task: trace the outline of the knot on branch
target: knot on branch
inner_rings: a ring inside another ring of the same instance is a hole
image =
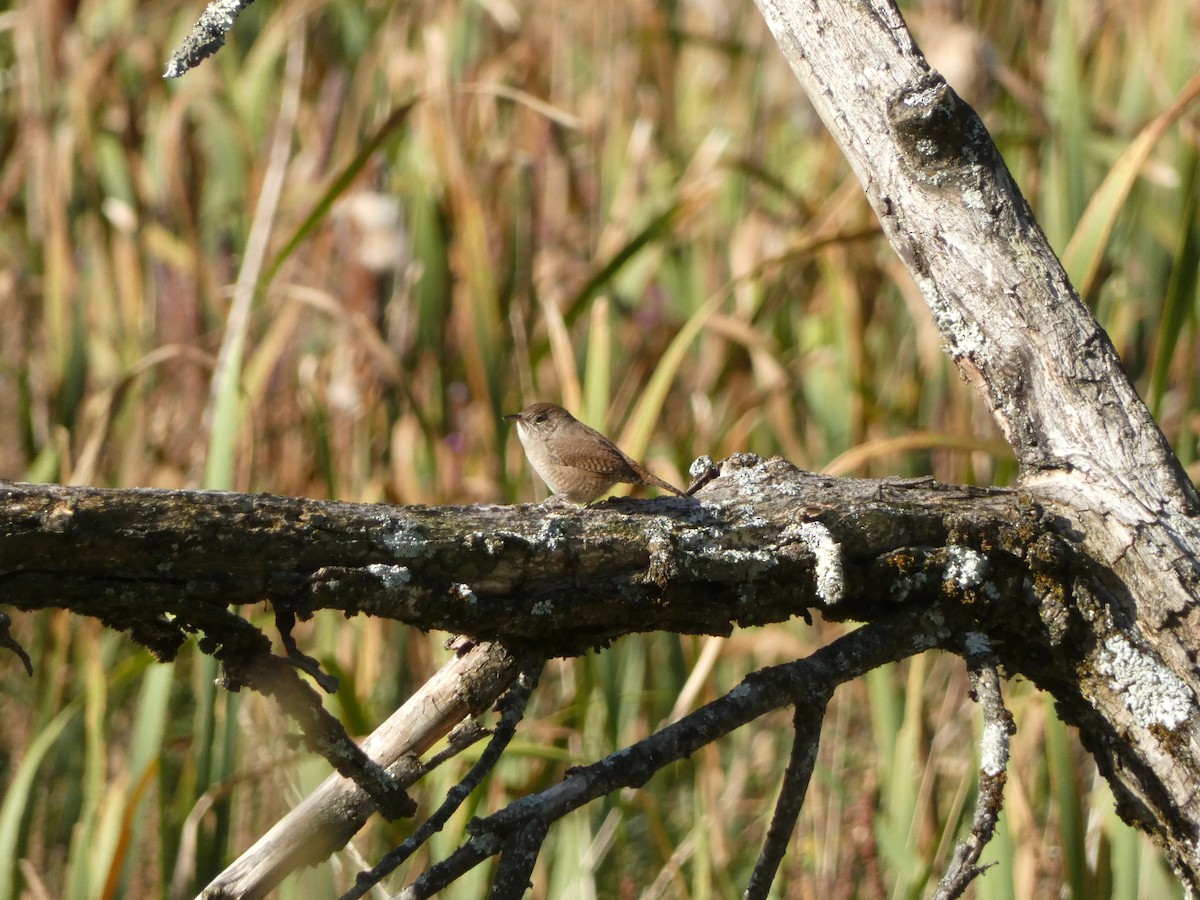
[[[965,170],[982,165],[993,169],[998,160],[994,147],[983,124],[974,110],[962,100],[938,73],[931,71],[918,77],[890,97],[887,106],[887,117],[894,129],[900,150],[926,180],[939,183]]]

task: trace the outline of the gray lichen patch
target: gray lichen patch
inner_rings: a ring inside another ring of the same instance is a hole
[[[949,546],[946,551],[947,559],[945,570],[945,580],[954,584],[962,590],[980,586],[985,579],[988,569],[987,559],[981,554],[969,548],[958,546]]]
[[[562,548],[568,539],[569,529],[566,521],[563,517],[555,516],[548,516],[540,521],[538,528],[534,536],[534,544],[544,546],[547,550],[554,551]]]
[[[964,646],[969,656],[989,656],[993,651],[992,642],[986,633],[973,631],[967,633],[964,637]]]
[[[1195,699],[1187,685],[1149,653],[1141,651],[1122,635],[1117,634],[1107,637],[1099,654],[1096,668],[1099,673],[1110,679],[1111,687],[1122,696],[1136,723],[1143,728],[1158,726],[1173,730],[1185,722],[1195,707]]]
[[[468,585],[461,583],[453,583],[450,587],[450,592],[452,596],[467,603],[476,603],[477,597],[473,590]]]
[[[947,559],[944,571],[944,581],[961,590],[981,588],[990,599],[997,599],[999,595],[998,588],[988,580],[989,562],[985,555],[969,547],[957,546],[949,546],[946,551]]]
[[[998,777],[1003,774],[1006,768],[1009,754],[1009,736],[1003,721],[998,720],[985,720],[981,743],[980,769],[985,774],[992,777]]]
[[[936,326],[946,341],[950,352],[957,357],[968,357],[980,365],[987,364],[989,357],[989,345],[982,331],[976,323],[968,321],[961,309],[940,293],[935,282],[930,278],[918,279],[918,285],[934,317]]]
[[[494,532],[472,531],[464,537],[464,545],[469,548],[482,547],[488,556],[499,556],[505,548],[505,537]]]
[[[367,566],[366,571],[377,578],[386,590],[396,590],[410,583],[412,579],[411,571],[407,567],[394,565],[376,563]]]
[[[845,582],[841,548],[830,530],[819,521],[810,521],[786,528],[783,537],[787,539],[797,539],[805,545],[814,558],[815,566],[814,571],[817,596],[826,606],[834,606],[842,601],[845,590]]]
[[[679,541],[677,554],[674,547],[664,541],[650,543],[651,563],[660,567],[668,561],[667,554],[675,556],[677,562],[689,575],[702,578],[710,576],[717,572],[741,571],[745,583],[756,581],[778,565],[777,555],[772,548],[762,546],[752,529],[723,535],[719,529],[696,528]]]
[[[912,593],[922,591],[927,587],[929,579],[925,572],[916,572],[909,575],[899,575],[892,582],[889,589],[890,596],[898,603],[904,603]]]
[[[429,543],[428,537],[420,527],[410,523],[401,523],[392,530],[381,529],[380,538],[385,547],[398,558],[414,558],[428,556],[432,553]]]

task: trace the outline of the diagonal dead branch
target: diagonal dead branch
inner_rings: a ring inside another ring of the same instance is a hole
[[[780,0],[755,0],[768,26],[816,110],[854,169],[889,241],[914,279],[954,362],[985,403],[1021,465],[1021,486],[1067,523],[1072,542],[1112,575],[1132,620],[1127,628],[1110,630],[1100,618],[1101,638],[1092,662],[1111,673],[1136,671],[1140,686],[1113,705],[1111,688],[1092,684],[1091,667],[1064,666],[1062,683],[1084,682],[1060,708],[1066,721],[1080,723],[1082,740],[1113,787],[1121,817],[1154,835],[1189,890],[1200,894],[1200,807],[1195,803],[1200,720],[1194,713],[1200,689],[1195,637],[1200,629],[1200,496],[1127,375],[1109,337],[1077,294],[982,122],[921,55],[894,0],[845,0],[819,4]],[[1106,718],[1103,738],[1089,724]],[[1176,751],[1189,746],[1185,763]]]
[[[486,711],[513,681],[519,669],[515,658],[504,646],[495,643],[460,644],[457,654],[364,742],[361,749],[406,787],[422,773],[422,769],[408,764],[466,718]],[[236,897],[244,900],[265,897],[288,873],[320,861],[345,844],[357,832],[375,810],[374,802],[354,782],[333,774],[205,888],[199,895],[207,900]]]
[[[368,795],[388,820],[411,816],[416,812],[416,804],[384,768],[367,756],[346,732],[342,723],[325,709],[318,694],[305,682],[287,660],[267,652],[251,655],[218,654],[225,667],[224,686],[234,689],[245,684],[278,702],[283,711],[299,725],[305,744],[328,761],[340,775],[353,779]]]
[[[440,807],[408,838],[368,871],[359,874],[353,887],[342,896],[341,900],[355,900],[364,896],[368,890],[401,865],[442,828],[454,813],[494,767],[515,735],[517,726],[522,719],[530,697],[537,684],[544,661],[539,660],[524,665],[513,684],[498,704],[502,714],[487,748],[466,776],[450,790]]]
[[[770,711],[791,704],[812,709],[823,709],[835,687],[883,664],[899,660],[941,644],[950,636],[938,612],[906,610],[869,624],[839,638],[804,659],[754,672],[728,693],[648,737],[593,764],[569,770],[566,780],[540,793],[520,798],[496,813],[468,824],[469,839],[455,852],[417,877],[413,883],[396,895],[397,900],[415,900],[431,896],[489,857],[506,852],[512,840],[523,861],[534,851],[528,843],[534,835],[543,835],[550,824],[597,798],[623,787],[640,787],[665,766],[690,756],[697,750]],[[513,862],[514,880],[524,871],[523,863]]]
[[[798,703],[793,714],[794,738],[791,753],[770,825],[759,856],[744,894],[745,900],[765,900],[778,871],[798,819],[817,757],[821,727],[824,719],[825,707],[813,708]]]

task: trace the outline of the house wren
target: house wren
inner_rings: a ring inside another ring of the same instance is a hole
[[[553,404],[541,402],[532,404],[519,413],[507,415],[503,418],[515,421],[518,435],[531,465],[555,494],[584,505],[595,502],[616,483],[649,484],[683,497],[684,492],[658,478],[624,453],[610,440],[592,428],[580,422],[564,409]]]

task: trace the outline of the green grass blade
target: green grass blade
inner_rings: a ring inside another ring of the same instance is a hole
[[[361,172],[363,168],[395,130],[405,123],[419,99],[414,97],[394,109],[366,140],[354,158],[348,162],[331,182],[307,216],[301,221],[265,270],[261,283],[264,287],[272,282],[279,269],[295,252],[322,224],[335,203],[344,194]]]
[[[727,292],[723,290],[715,294],[694,312],[670,343],[655,367],[623,432],[619,445],[635,458],[642,457],[659,419],[669,390],[680,369],[688,350],[701,333],[708,320],[726,298]]]
[[[8,785],[0,811],[0,900],[12,900],[18,880],[18,863],[24,853],[21,849],[22,823],[32,808],[41,764],[72,718],[79,712],[80,704],[77,700],[65,707],[34,737]]]
[[[1089,202],[1063,254],[1063,265],[1080,295],[1086,298],[1094,291],[1105,253],[1118,217],[1123,209],[1137,177],[1149,158],[1151,152],[1165,133],[1200,95],[1200,73],[1191,79],[1171,106],[1142,129],[1121,155]]]
[[[608,298],[600,295],[593,303],[591,308],[583,388],[584,402],[580,412],[582,420],[599,423],[602,430],[607,421],[611,399],[611,386],[613,351],[612,336]]]
[[[1067,882],[1074,897],[1088,897],[1088,889],[1084,821],[1078,775],[1066,726],[1056,717],[1051,701],[1046,701],[1051,708],[1045,718],[1047,762],[1049,767],[1051,796],[1058,821],[1062,852]]]
[[[1151,377],[1150,400],[1151,409],[1156,417],[1160,414],[1170,369],[1185,326],[1195,322],[1198,278],[1200,266],[1200,203],[1196,194],[1200,189],[1200,162],[1193,151],[1188,151],[1190,155],[1190,176],[1186,181],[1185,201],[1178,227],[1179,243],[1174,254],[1172,268],[1159,325]]]
[[[1083,81],[1083,61],[1080,47],[1083,42],[1082,12],[1070,3],[1055,4],[1052,36],[1047,56],[1047,116],[1051,118],[1054,140],[1047,143],[1046,175],[1040,212],[1042,226],[1053,246],[1062,247],[1086,205],[1088,189],[1087,174],[1090,163],[1090,139],[1092,135],[1091,106]]]
[[[563,316],[569,321],[580,311],[581,307],[607,284],[642,250],[656,241],[670,239],[677,219],[685,209],[685,201],[679,200],[653,218],[615,253],[585,284],[567,305]]]

